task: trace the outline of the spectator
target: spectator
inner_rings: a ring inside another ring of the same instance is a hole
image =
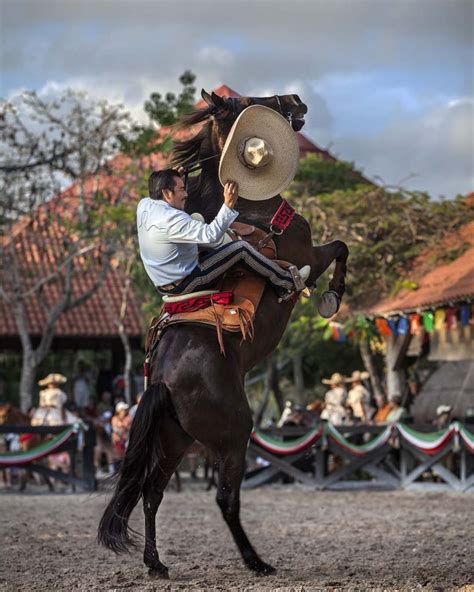
[[[323,379],[321,383],[330,385],[331,389],[325,393],[325,405],[321,415],[321,419],[331,422],[334,425],[340,425],[344,423],[346,417],[345,402],[346,404],[347,393],[344,385],[345,381],[344,377],[339,373],[333,373],[329,379]]]
[[[67,423],[74,423],[77,419],[69,413],[65,408],[67,397],[66,393],[58,387],[67,382],[67,378],[59,373],[53,373],[38,382],[38,385],[47,387],[39,392],[39,406],[32,414],[31,424],[35,426],[50,425],[48,426],[61,425]]]
[[[101,465],[103,455],[105,457],[107,464],[108,471],[111,475],[114,471],[115,452],[111,437],[112,431],[111,423],[112,415],[112,410],[106,410],[95,419],[94,423],[96,430],[96,444],[94,450],[94,462],[97,473],[96,474],[98,478],[102,477],[106,474],[102,470]]]
[[[112,418],[111,422],[112,430],[112,440],[117,457],[120,461],[124,458],[126,447],[128,441],[132,419],[129,414],[129,405],[123,401],[116,404],[115,410],[115,414]]]
[[[451,416],[453,408],[449,405],[439,405],[436,410],[436,419],[435,423],[437,430],[444,430],[450,425],[451,421]]]
[[[367,379],[369,377],[369,373],[356,370],[346,382],[353,384],[348,394],[347,401],[347,408],[352,410],[353,424],[362,423],[366,424],[369,423],[369,409],[370,395],[367,389],[363,386],[362,381]]]
[[[113,408],[112,403],[112,394],[108,391],[103,391],[99,397],[99,401],[97,405],[97,413],[99,416],[103,414],[108,411],[112,412]]]
[[[373,418],[373,422],[378,425],[387,423],[387,417],[391,410],[392,411],[393,407],[392,403],[387,402],[385,394],[381,393],[382,394],[375,395],[375,401],[377,406],[377,410]]]
[[[78,374],[73,382],[73,400],[80,412],[82,413],[87,406],[91,395],[91,383],[88,374],[88,368],[84,363],[80,362],[79,365]]]
[[[395,394],[390,397],[390,401],[392,408],[388,414],[386,420],[387,423],[391,423],[399,421],[403,418],[407,416],[407,410],[401,406],[401,402],[402,398],[399,394]]]
[[[292,401],[288,400],[285,403],[285,407],[277,424],[278,428],[282,427],[291,415],[292,413]]]

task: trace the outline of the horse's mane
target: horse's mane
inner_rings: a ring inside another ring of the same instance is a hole
[[[187,164],[199,159],[199,155],[202,144],[208,138],[208,125],[204,125],[197,134],[187,140],[179,141],[175,141],[173,145],[173,151],[172,166]],[[182,116],[176,127],[179,130],[183,130],[205,121],[213,114],[215,107],[207,107],[207,108],[194,111],[186,115]]]

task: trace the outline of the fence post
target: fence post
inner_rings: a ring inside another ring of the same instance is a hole
[[[84,485],[87,491],[97,491],[97,482],[95,476],[94,455],[94,451],[96,439],[95,428],[91,422],[88,422],[88,428],[84,433],[84,446],[82,452],[82,466]]]

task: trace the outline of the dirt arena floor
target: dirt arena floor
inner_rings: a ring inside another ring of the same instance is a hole
[[[249,535],[262,558],[277,568],[277,574],[264,578],[256,576],[244,568],[214,501],[215,492],[204,492],[202,483],[185,484],[183,493],[167,492],[158,516],[158,541],[161,557],[170,569],[170,581],[150,579],[142,563],[142,548],[134,550],[128,555],[117,557],[96,545],[96,527],[109,494],[0,494],[0,592],[75,590],[83,591],[238,590],[266,591],[363,590],[474,590],[474,495],[451,494],[344,492],[317,492],[296,485],[268,487],[242,493],[242,519]],[[132,527],[143,533],[142,508],[132,516]]]

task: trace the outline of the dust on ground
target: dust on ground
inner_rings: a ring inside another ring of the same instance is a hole
[[[242,521],[251,540],[262,558],[277,568],[277,574],[266,577],[256,576],[244,567],[214,500],[215,492],[206,492],[203,485],[186,483],[181,493],[168,491],[158,514],[157,529],[160,558],[170,569],[170,581],[151,579],[142,562],[142,542],[129,554],[116,556],[96,544],[97,525],[110,494],[0,494],[0,592],[76,590],[89,591],[240,590],[262,591],[369,590],[445,590],[454,589],[473,590],[474,543],[474,495],[442,493],[374,492],[317,492],[299,485],[273,486],[242,492]],[[142,510],[139,506],[132,515],[131,526],[143,534]]]

